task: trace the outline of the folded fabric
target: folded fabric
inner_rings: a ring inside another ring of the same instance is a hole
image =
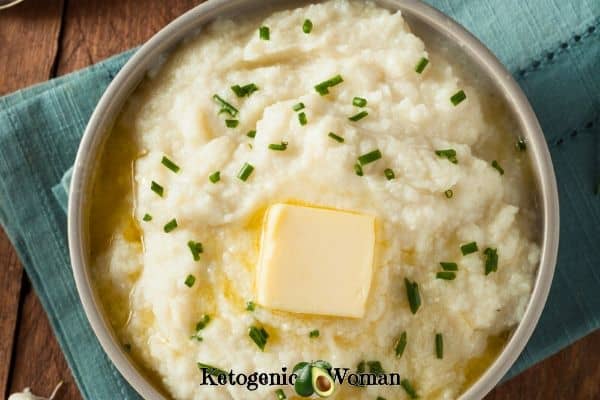
[[[544,130],[551,152],[559,186],[561,209],[561,240],[557,270],[548,302],[534,335],[508,376],[512,376],[600,326],[600,276],[594,255],[600,236],[600,197],[593,192],[600,179],[600,4],[598,0],[581,0],[575,3],[541,0],[522,1],[516,0],[431,0],[430,3],[456,19],[482,40],[510,70],[530,99]],[[71,272],[66,241],[66,207],[69,175],[64,175],[73,163],[78,144],[89,117],[105,88],[133,52],[130,51],[73,74],[0,98],[0,221],[15,246],[29,277],[42,302],[84,398],[88,399],[139,398],[107,359],[89,326],[78,298]]]

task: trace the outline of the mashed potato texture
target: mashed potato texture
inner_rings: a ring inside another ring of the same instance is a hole
[[[175,399],[272,399],[278,387],[266,386],[250,392],[243,386],[201,386],[197,361],[235,372],[278,372],[301,361],[322,360],[354,370],[361,360],[379,360],[384,369],[409,379],[421,398],[457,399],[477,367],[490,354],[492,343],[520,322],[531,292],[539,256],[530,215],[533,211],[523,175],[526,161],[513,152],[511,135],[501,118],[486,110],[486,95],[463,80],[451,60],[428,52],[423,40],[413,34],[401,15],[366,2],[333,0],[259,18],[216,21],[178,48],[135,90],[115,125],[115,132],[130,135],[140,152],[134,163],[131,200],[141,243],[132,239],[130,230],[116,228],[110,244],[94,259],[93,273],[118,335],[140,362]],[[372,280],[364,318],[340,318],[275,312],[259,305],[248,312],[246,302],[255,300],[255,274],[264,211],[270,204],[287,202],[363,212],[377,217],[376,246]],[[409,398],[401,386],[344,387],[332,397],[342,399]],[[404,278],[418,283],[422,303],[416,314],[410,312]],[[270,336],[262,352],[248,336],[249,326],[263,326]],[[379,148],[383,157],[362,167],[362,177],[354,171],[358,156]],[[435,279],[443,261],[458,264],[455,280]],[[485,275],[486,248],[498,249],[498,270]],[[344,79],[322,96],[313,87],[339,74]],[[259,90],[240,98],[229,87],[254,83]],[[395,356],[394,343],[405,330],[408,342],[402,357]],[[239,110],[236,116],[221,112],[215,94]],[[197,262],[192,256],[187,242],[201,242],[204,250]],[[444,359],[436,358],[435,334],[443,333]],[[479,251],[463,256],[459,246],[476,241]],[[255,167],[246,181],[237,178],[245,162]],[[455,149],[457,164],[435,153],[445,149]],[[449,99],[461,89],[468,98],[455,106]],[[193,338],[202,315],[210,315],[210,322]],[[176,173],[160,162],[166,156],[180,168]],[[430,62],[421,74],[414,69],[423,56]],[[258,27],[269,27],[270,40],[260,39]],[[313,30],[307,34],[301,29],[306,18],[312,20]],[[354,96],[368,100],[365,108],[353,105]],[[151,189],[153,180],[164,188],[162,197]],[[167,233],[163,227],[174,218],[178,227]],[[269,144],[288,143],[284,151],[271,150]],[[363,110],[369,114],[356,122],[348,119]],[[214,184],[208,177],[219,170],[221,179]],[[392,169],[396,178],[386,179],[385,169]],[[226,119],[238,120],[237,126],[226,127]],[[190,274],[196,278],[190,288],[185,282]],[[301,101],[305,108],[297,112],[292,107]],[[342,143],[331,138],[330,131],[344,139]],[[490,165],[497,159],[504,173]],[[304,126],[299,119],[300,111],[307,117]],[[290,399],[292,387],[282,387]],[[319,338],[308,337],[317,328]]]

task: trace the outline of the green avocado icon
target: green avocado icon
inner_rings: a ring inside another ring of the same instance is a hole
[[[331,396],[335,390],[335,383],[329,372],[331,365],[325,361],[320,360],[309,363],[305,362],[298,363],[293,370],[297,376],[294,387],[295,390],[298,395],[304,397],[309,397],[315,393],[320,397],[325,398]]]

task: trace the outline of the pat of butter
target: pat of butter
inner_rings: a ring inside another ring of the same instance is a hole
[[[360,318],[364,316],[367,299],[371,283],[375,236],[375,220],[373,216],[350,212],[286,204],[275,204],[268,209],[262,236],[256,284],[258,303],[269,308],[290,312]]]

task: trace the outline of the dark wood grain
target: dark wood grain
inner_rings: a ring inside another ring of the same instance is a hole
[[[79,69],[144,42],[170,21],[200,2],[200,0],[27,0],[22,4],[8,11],[0,11],[0,95],[28,85]],[[38,299],[23,274],[14,252],[4,234],[0,231],[0,396],[30,386],[37,394],[48,395],[56,383],[61,380],[66,383],[57,399],[81,399]],[[600,399],[600,332],[596,332],[492,391],[485,400],[509,400],[562,399],[577,400]]]

